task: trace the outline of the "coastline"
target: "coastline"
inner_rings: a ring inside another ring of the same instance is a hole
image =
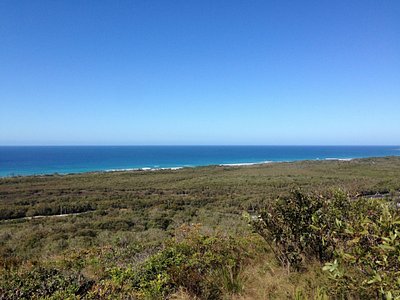
[[[234,167],[271,163],[309,160],[324,161],[322,160],[346,161],[358,158],[393,156],[400,156],[399,146],[120,146],[99,146],[87,147],[83,146],[25,147],[0,147],[0,178],[7,177],[61,175],[100,172],[175,170],[186,168],[213,166]]]
[[[387,156],[356,157],[352,158],[337,158],[331,157],[327,158],[303,159],[272,161],[245,162],[237,163],[223,163],[219,164],[197,165],[189,166],[191,165],[171,167],[157,167],[129,168],[97,170],[77,172],[61,172],[19,175],[5,175],[7,176],[0,175],[0,180],[4,179],[15,178],[44,177],[60,176],[81,175],[101,174],[108,173],[118,173],[141,172],[173,171],[178,171],[184,169],[191,169],[213,167],[236,168],[277,164],[290,163],[313,162],[349,162],[357,160],[392,158],[399,158],[400,155],[389,155]]]

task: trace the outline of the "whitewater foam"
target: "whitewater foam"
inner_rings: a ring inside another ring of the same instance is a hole
[[[149,171],[168,170],[178,170],[184,168],[182,167],[143,167],[141,168],[128,168],[114,169],[110,169],[103,171],[106,172],[118,172],[135,171]],[[100,170],[99,172],[101,172]]]
[[[219,164],[219,166],[229,166],[233,167],[238,166],[247,166],[263,164],[272,163],[272,161],[262,161],[260,162],[251,162],[237,163],[233,163]]]
[[[350,161],[354,159],[352,158],[325,158],[325,160],[334,161]]]

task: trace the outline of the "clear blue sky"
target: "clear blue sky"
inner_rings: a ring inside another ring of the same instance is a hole
[[[1,0],[0,5],[0,145],[131,144],[281,144],[400,144],[400,0],[321,1],[232,1],[151,0],[137,1],[25,1]]]

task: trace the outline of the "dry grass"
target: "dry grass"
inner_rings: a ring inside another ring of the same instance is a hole
[[[324,300],[329,298],[323,295],[323,291],[318,287],[322,284],[321,267],[318,263],[309,265],[309,268],[301,273],[289,272],[284,268],[279,266],[271,255],[267,255],[264,260],[260,260],[244,270],[243,275],[243,293],[233,295],[225,294],[224,300],[263,300],[304,299],[313,299]],[[175,300],[197,300],[181,289],[169,298]]]
[[[258,258],[252,265],[244,269],[242,275],[242,293],[231,295],[224,293],[224,300],[264,300],[269,299],[273,300],[294,299],[313,299],[324,300],[329,298],[323,297],[319,287],[323,285],[323,280],[321,265],[317,263],[313,263],[309,264],[307,269],[302,272],[288,272],[286,268],[280,266],[271,253],[265,253]],[[168,299],[179,300],[197,300],[193,296],[189,295],[185,290],[181,289]]]
[[[238,295],[233,295],[228,299],[233,300],[244,300],[279,299],[294,299],[296,295],[300,295],[302,299],[322,299],[317,297],[321,292],[319,288],[322,284],[322,274],[321,265],[317,263],[310,263],[307,269],[300,273],[296,272],[289,272],[286,268],[279,266],[272,254],[266,254],[251,266],[245,269],[243,273],[243,293]]]
[[[172,295],[169,299],[172,300],[195,300],[197,299],[192,296],[191,296],[186,292],[182,289],[179,290],[179,291]]]

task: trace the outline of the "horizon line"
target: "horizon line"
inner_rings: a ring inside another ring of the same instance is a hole
[[[335,147],[339,146],[348,147],[355,147],[359,146],[361,147],[370,146],[399,147],[400,144],[43,144],[39,145],[35,144],[11,144],[9,145],[0,145],[0,147],[242,147],[240,146],[247,147],[281,147],[285,146],[290,147],[297,147],[301,146],[310,147],[319,147],[323,146],[328,147]]]

